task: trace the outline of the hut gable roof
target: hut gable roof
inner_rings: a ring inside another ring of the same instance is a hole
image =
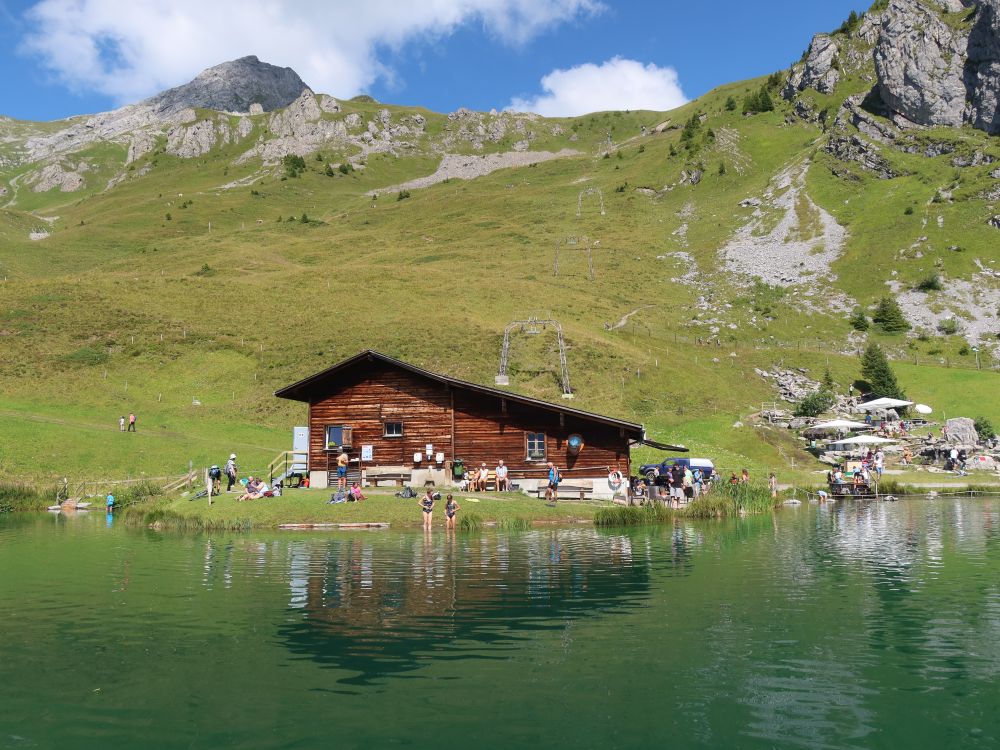
[[[491,397],[506,399],[511,402],[518,403],[585,420],[621,428],[629,437],[638,442],[644,440],[644,429],[642,425],[564,406],[465,381],[430,371],[373,350],[369,349],[338,363],[329,368],[276,391],[275,396],[295,401],[309,402],[330,393],[329,383],[337,376],[365,363],[381,362],[453,388],[464,390]]]

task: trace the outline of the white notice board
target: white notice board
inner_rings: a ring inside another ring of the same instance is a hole
[[[373,445],[361,445],[361,461],[369,462],[373,460]]]

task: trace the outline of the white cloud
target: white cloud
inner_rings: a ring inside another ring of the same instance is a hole
[[[101,93],[127,103],[187,81],[206,67],[250,54],[277,65],[292,67],[313,89],[345,98],[363,91],[381,76],[391,80],[393,74],[378,61],[378,48],[397,48],[418,38],[430,42],[450,34],[462,25],[479,24],[490,34],[509,44],[522,44],[552,26],[603,9],[598,0],[366,0],[128,0],[41,0],[26,13],[32,28],[23,41],[23,51],[39,57],[58,79],[74,89]]]
[[[510,109],[535,112],[544,116],[577,116],[597,111],[645,109],[663,111],[680,106],[688,101],[681,88],[676,70],[670,67],[660,67],[619,57],[615,57],[599,65],[589,63],[564,70],[554,70],[540,80],[544,93],[529,99],[513,98]]]

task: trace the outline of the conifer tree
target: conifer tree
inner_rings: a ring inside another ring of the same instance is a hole
[[[884,331],[888,333],[897,333],[909,330],[910,326],[896,300],[890,297],[884,297],[879,300],[875,311],[871,319]]]
[[[870,344],[865,351],[861,360],[861,372],[864,379],[870,385],[872,398],[882,398],[886,397],[905,400],[905,394],[900,386],[885,354],[877,344]]]

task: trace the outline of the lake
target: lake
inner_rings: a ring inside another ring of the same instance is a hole
[[[98,515],[0,515],[0,747],[5,748],[506,748],[531,745],[563,748],[997,748],[1000,742],[1000,502],[985,500],[913,500],[894,503],[796,506],[766,517],[627,530],[600,530],[587,526],[504,533],[397,532],[214,534],[188,535],[122,527]]]

